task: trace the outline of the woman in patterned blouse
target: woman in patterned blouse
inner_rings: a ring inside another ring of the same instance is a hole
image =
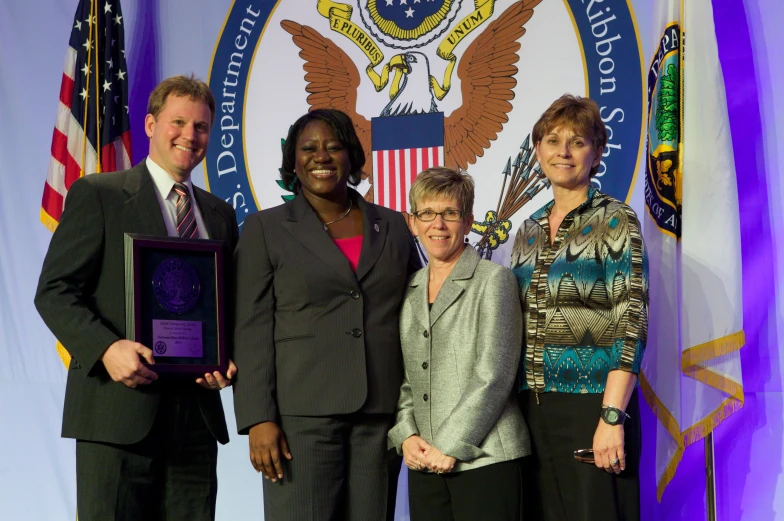
[[[520,366],[520,405],[531,433],[534,455],[534,493],[524,502],[533,509],[529,518],[557,521],[576,520],[639,520],[639,486],[638,471],[641,440],[636,388],[637,378],[646,341],[648,296],[647,259],[637,216],[629,206],[597,190],[590,182],[600,165],[608,136],[595,101],[566,94],[553,103],[534,126],[533,137],[537,159],[553,190],[554,199],[525,220],[516,236],[511,265],[520,286],[525,324],[523,351]],[[573,456],[577,449],[593,449],[595,466],[580,462]]]

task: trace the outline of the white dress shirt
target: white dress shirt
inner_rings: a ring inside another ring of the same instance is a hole
[[[169,236],[175,237],[179,236],[176,225],[176,210],[178,194],[172,190],[175,183],[172,177],[148,156],[146,159],[146,165],[150,173],[156,188],[156,193],[166,227]],[[204,239],[210,239],[198,205],[194,196],[193,190],[190,178],[182,183],[186,186],[191,198],[191,204],[199,234],[199,238]]]

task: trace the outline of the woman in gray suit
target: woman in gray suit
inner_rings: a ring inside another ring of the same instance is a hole
[[[366,158],[350,118],[338,110],[318,109],[304,115],[291,127],[283,149],[282,180],[297,195],[290,201],[247,217],[235,253],[236,302],[233,358],[244,374],[234,385],[234,405],[239,433],[248,435],[250,458],[254,468],[264,476],[264,516],[267,521],[336,520],[359,521],[392,519],[400,459],[388,450],[385,437],[391,427],[403,371],[398,334],[398,314],[408,275],[419,268],[419,257],[402,214],[366,202],[349,184],[357,185]]]
[[[400,316],[400,332],[405,372],[397,407],[396,423],[389,434],[390,444],[402,454],[409,469],[409,502],[412,521],[519,520],[521,505],[520,458],[531,453],[527,429],[512,392],[521,350],[522,312],[515,277],[509,269],[481,259],[475,250],[463,241],[473,222],[474,185],[470,175],[439,167],[423,171],[411,187],[412,229],[428,254],[429,265],[415,274],[409,281]]]

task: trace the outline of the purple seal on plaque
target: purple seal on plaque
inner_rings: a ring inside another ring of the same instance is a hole
[[[197,272],[189,263],[180,259],[167,259],[160,264],[155,271],[153,278],[153,287],[155,296],[162,307],[168,311],[179,314],[190,310],[196,302],[200,293],[200,285]]]

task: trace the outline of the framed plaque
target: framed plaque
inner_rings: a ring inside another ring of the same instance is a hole
[[[125,260],[126,334],[128,339],[138,342],[152,349],[155,363],[151,368],[157,373],[196,378],[217,370],[225,374],[227,368],[223,274],[223,253],[221,241],[129,234],[125,233]]]

